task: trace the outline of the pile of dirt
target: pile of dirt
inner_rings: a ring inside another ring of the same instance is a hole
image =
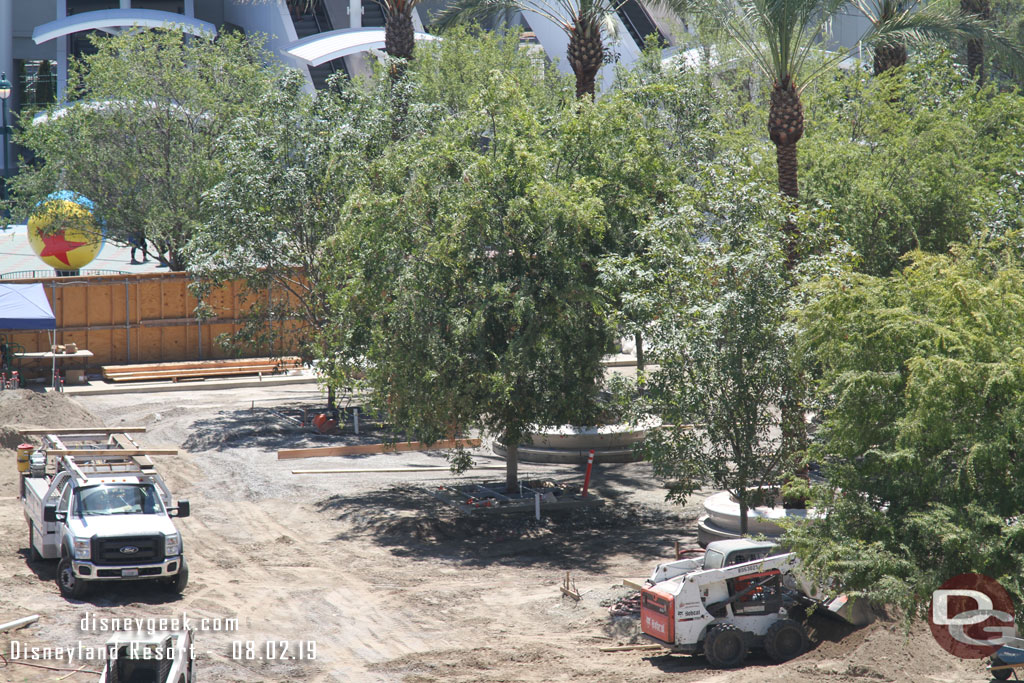
[[[18,433],[18,428],[37,427],[63,427],[102,426],[102,421],[68,397],[59,393],[43,393],[24,389],[0,391],[0,433],[0,449],[13,450],[24,440]]]

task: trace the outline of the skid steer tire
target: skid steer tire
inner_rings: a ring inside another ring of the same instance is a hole
[[[712,667],[720,669],[734,668],[742,665],[746,657],[747,647],[743,634],[734,624],[723,624],[714,625],[708,632],[704,642],[704,650],[705,658]]]
[[[764,639],[764,648],[769,657],[776,662],[784,662],[792,659],[802,654],[806,650],[808,643],[806,632],[802,624],[792,619],[783,619],[773,624],[768,630]]]
[[[1000,669],[1002,670],[990,671],[991,675],[994,679],[1004,681],[1009,679],[1014,670],[1012,669]],[[995,667],[1007,664],[997,656],[993,656],[990,661],[990,666]]]

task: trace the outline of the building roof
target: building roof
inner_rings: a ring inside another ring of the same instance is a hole
[[[136,26],[149,28],[160,27],[178,27],[186,34],[216,36],[217,30],[214,24],[183,15],[166,11],[142,9],[106,9],[79,13],[36,26],[32,35],[34,42],[38,44],[77,32],[93,30],[102,30],[113,33],[120,29]]]
[[[382,49],[385,45],[385,32],[383,28],[352,28],[319,33],[297,41],[288,46],[286,52],[290,55],[304,61],[313,66],[318,66],[328,61],[371,49]],[[417,31],[414,35],[416,40],[438,40],[439,37]]]

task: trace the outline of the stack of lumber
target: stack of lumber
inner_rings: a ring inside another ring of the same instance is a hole
[[[196,379],[242,375],[271,374],[284,372],[301,367],[301,359],[297,357],[285,357],[281,358],[258,358],[160,363],[123,365],[102,365],[103,378],[112,381],[138,381]]]

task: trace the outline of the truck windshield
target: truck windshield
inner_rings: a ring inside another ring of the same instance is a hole
[[[155,487],[150,484],[109,484],[81,488],[76,492],[75,499],[76,510],[79,515],[153,514],[163,514],[163,507]]]

